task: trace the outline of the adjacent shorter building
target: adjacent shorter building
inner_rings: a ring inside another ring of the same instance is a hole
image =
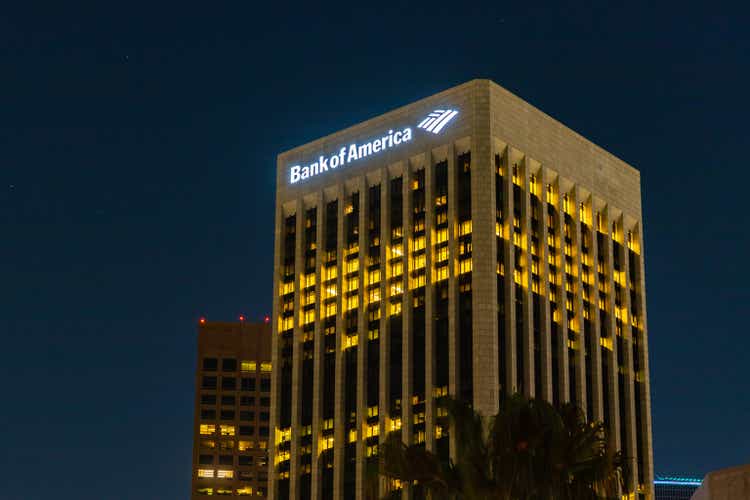
[[[265,497],[267,490],[267,454],[271,399],[271,328],[269,324],[237,322],[207,322],[201,319],[198,331],[198,357],[196,365],[191,498],[195,500],[215,495]]]
[[[750,500],[750,464],[734,467],[711,472],[705,476],[700,487],[696,491],[692,497],[692,500]]]
[[[654,482],[655,500],[690,500],[693,494],[701,486],[701,479],[674,475],[664,476],[657,475]]]

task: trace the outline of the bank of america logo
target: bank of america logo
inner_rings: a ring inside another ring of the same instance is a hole
[[[437,134],[458,114],[458,111],[447,109],[448,110],[437,109],[430,113],[423,121],[419,123],[418,128]]]

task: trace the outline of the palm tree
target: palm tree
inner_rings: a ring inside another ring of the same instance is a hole
[[[544,400],[527,399],[521,395],[513,395],[503,401],[498,414],[493,417],[481,417],[465,402],[453,399],[442,399],[437,403],[447,409],[455,436],[457,461],[445,462],[422,446],[403,444],[399,432],[391,433],[380,450],[380,473],[387,478],[420,485],[431,499],[482,500],[494,499],[511,500],[590,500],[615,499],[621,487],[624,462],[620,453],[615,451],[603,422],[586,422],[582,412],[575,405],[567,404],[557,409]]]

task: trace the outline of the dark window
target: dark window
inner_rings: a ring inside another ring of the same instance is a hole
[[[219,464],[222,465],[233,465],[233,456],[231,455],[220,455],[219,458]]]
[[[242,481],[251,481],[253,478],[252,472],[246,471],[240,471],[238,475],[238,478]],[[242,465],[241,461],[239,465]]]
[[[236,378],[232,377],[222,377],[222,390],[235,390],[236,388]]]
[[[253,457],[251,456],[239,456],[239,465],[242,466],[248,466],[253,465]]]
[[[211,455],[199,455],[199,464],[204,465],[209,464],[213,464],[213,456]]]
[[[254,426],[240,426],[239,429],[239,434],[243,436],[250,436],[254,434]]]
[[[254,421],[255,417],[255,413],[252,411],[240,411],[240,420],[245,421]]]
[[[202,420],[214,420],[216,417],[216,411],[212,409],[202,409],[200,414]]]
[[[259,431],[259,435],[262,437],[268,437],[269,433],[269,428],[267,427],[260,427]]]
[[[236,400],[235,396],[222,396],[221,400],[221,404],[227,406],[231,406],[235,405],[236,401]]]
[[[256,382],[255,378],[243,378],[241,382],[241,387],[243,391],[250,391],[252,392],[256,390]]]
[[[271,390],[271,382],[270,378],[262,378],[261,381],[261,392],[270,392]]]
[[[237,370],[237,360],[232,358],[227,358],[222,360],[222,370],[225,371],[233,372]]]
[[[206,371],[216,371],[218,366],[218,360],[215,358],[204,358],[203,361],[203,370]]]
[[[221,413],[221,420],[234,420],[235,414],[234,410],[222,410]]]
[[[255,397],[249,396],[241,396],[240,399],[240,405],[243,406],[254,406],[255,404]]]
[[[270,418],[269,412],[260,412],[260,421],[264,422],[268,422]]]
[[[217,377],[215,376],[203,376],[202,381],[202,388],[205,389],[216,389],[217,385]]]
[[[205,395],[201,395],[201,404],[204,405],[215,405],[216,403],[216,395],[210,394],[203,394]]]
[[[261,397],[260,400],[260,405],[266,407],[270,407],[270,397]]]

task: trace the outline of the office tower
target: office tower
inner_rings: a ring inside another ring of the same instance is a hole
[[[228,322],[207,322],[201,319],[198,329],[198,354],[195,379],[195,415],[194,420],[191,498],[195,500],[217,495],[266,497],[267,484],[269,428],[271,399],[271,325],[262,323]]]
[[[570,400],[581,407],[589,419],[603,420],[630,461],[626,489],[635,498],[653,498],[653,479],[640,176],[635,169],[491,81],[476,79],[280,154],[277,163],[274,281],[272,442],[269,498],[365,498],[369,471],[377,461],[378,446],[389,432],[399,430],[407,443],[422,443],[445,458],[456,454],[446,416],[435,405],[436,398],[445,394],[469,400],[482,415],[496,414],[502,395],[518,392],[559,404]]]
[[[701,484],[701,479],[670,475],[664,476],[657,475],[654,481],[655,500],[690,500],[694,492],[698,489]]]

